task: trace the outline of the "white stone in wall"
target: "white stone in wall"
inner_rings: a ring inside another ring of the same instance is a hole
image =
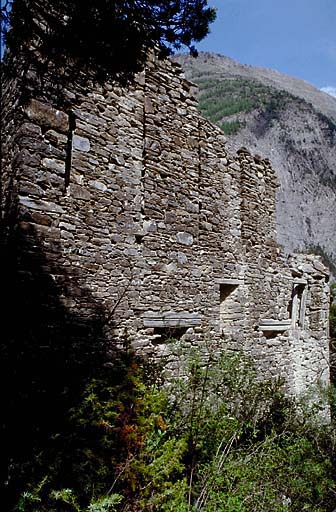
[[[76,135],[73,136],[72,147],[73,149],[84,152],[89,152],[90,150],[90,142],[87,138]]]
[[[180,244],[189,246],[193,244],[193,237],[191,234],[184,232],[179,232],[176,234],[176,238],[177,240]]]

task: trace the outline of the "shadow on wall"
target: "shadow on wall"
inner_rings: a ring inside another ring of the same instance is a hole
[[[49,256],[39,244],[31,224],[23,222],[12,230],[5,247],[2,242],[3,263],[2,312],[1,375],[3,379],[2,388],[5,392],[6,410],[2,428],[9,472],[5,463],[3,468],[9,502],[16,503],[18,495],[26,488],[27,472],[34,479],[34,466],[39,452],[55,449],[55,441],[62,431],[72,438],[71,427],[68,413],[83,400],[83,390],[88,382],[103,375],[111,375],[111,385],[120,386],[127,377],[127,364],[131,365],[132,357],[116,348],[110,339],[108,345],[104,332],[107,314],[88,292],[73,285],[76,280],[76,274],[68,275],[62,263],[61,253],[53,246],[53,257],[51,265]],[[87,304],[85,317],[71,312],[62,302],[61,296],[65,296],[72,301],[80,296],[81,303]],[[119,372],[118,366],[122,358],[123,365]],[[61,450],[66,451],[66,447],[61,446]],[[107,366],[107,347],[109,354]],[[68,479],[71,485],[71,474]]]

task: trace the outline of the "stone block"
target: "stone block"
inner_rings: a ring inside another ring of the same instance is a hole
[[[71,197],[82,200],[87,201],[91,199],[91,195],[90,193],[85,187],[75,184],[71,183],[69,188]]]
[[[18,196],[19,204],[28,208],[29,209],[41,211],[51,213],[59,213],[57,214],[65,213],[64,209],[58,204],[40,199],[33,199],[28,197]]]
[[[176,239],[179,243],[183,245],[190,246],[193,244],[194,239],[192,235],[188,233],[184,232],[178,232],[176,235]]]
[[[90,142],[88,138],[76,135],[74,135],[73,138],[72,142],[72,146],[73,150],[81,151],[82,152],[89,152],[90,150]]]
[[[35,99],[31,99],[29,103],[25,109],[25,113],[30,120],[42,126],[49,127],[55,130],[66,134],[69,130],[69,119],[68,115],[61,111],[56,109],[49,105],[41,102]]]

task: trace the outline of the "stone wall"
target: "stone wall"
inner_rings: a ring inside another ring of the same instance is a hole
[[[111,82],[84,88],[76,84],[66,93],[67,107],[48,92],[52,77],[41,95],[32,88],[24,91],[18,81],[6,82],[4,89],[6,132],[2,182],[4,243],[14,262],[11,267],[15,275],[34,282],[36,273],[46,275],[42,297],[44,311],[51,311],[56,303],[61,306],[64,317],[83,324],[94,319],[100,322],[102,336],[107,347],[128,338],[139,351],[169,356],[171,345],[165,341],[173,335],[195,345],[208,340],[220,347],[246,351],[257,363],[262,375],[284,377],[291,392],[299,393],[318,380],[328,382],[328,274],[318,258],[313,256],[294,256],[286,260],[275,241],[275,206],[276,178],[269,162],[242,149],[235,155],[228,154],[222,132],[201,117],[197,111],[193,85],[185,80],[178,65],[152,58],[127,88]],[[49,317],[41,320],[47,331],[53,327]]]

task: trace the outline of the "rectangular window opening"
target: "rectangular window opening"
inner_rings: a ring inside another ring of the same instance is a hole
[[[175,327],[155,327],[154,330],[154,335],[156,335],[156,339],[155,343],[163,343],[175,340],[180,340],[182,337],[186,332],[188,328],[188,327],[177,326]]]
[[[295,328],[304,328],[305,320],[306,299],[307,295],[307,289],[306,285],[301,283],[298,284],[294,283],[293,288],[292,295],[289,307],[291,311],[292,327]]]
[[[238,294],[238,289],[239,285],[233,284],[222,283],[220,286],[220,324],[221,332],[233,329],[237,326],[241,325],[242,317],[242,306],[241,306]]]

